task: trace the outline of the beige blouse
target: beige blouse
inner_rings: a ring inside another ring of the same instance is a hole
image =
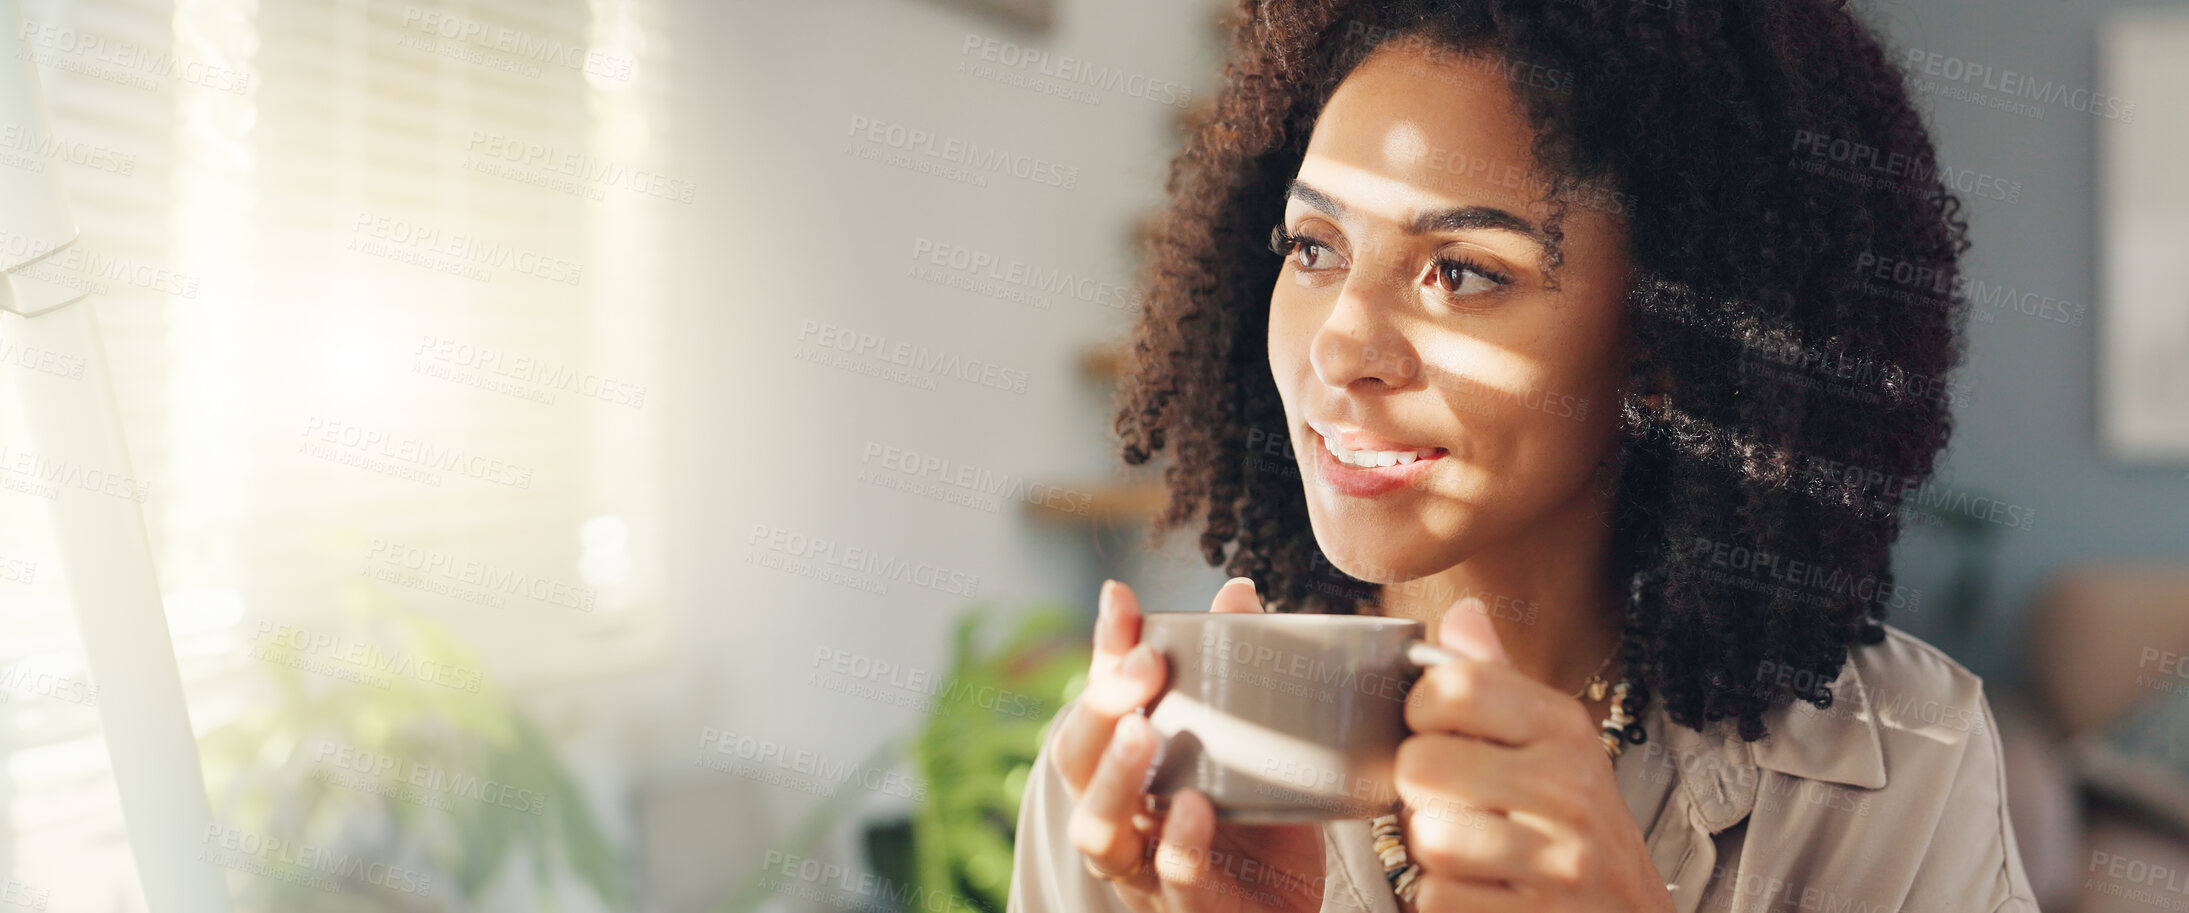
[[[1642,716],[1648,740],[1629,749],[1614,762],[1619,787],[1680,912],[1832,913],[2036,911],[2004,804],[2004,776],[1995,726],[1978,677],[1921,640],[1890,627],[1881,645],[1855,648],[1832,687],[1836,702],[1826,710],[1802,702],[1776,708],[1766,717],[1771,735],[1747,744],[1725,726],[1703,733],[1670,723],[1654,700]],[[1044,745],[1023,799],[1008,906],[1010,913],[1128,912],[1108,884],[1087,872],[1065,834],[1072,800]],[[1342,820],[1323,825],[1326,865],[1323,910],[1397,913],[1397,904],[1372,848],[1367,820]]]

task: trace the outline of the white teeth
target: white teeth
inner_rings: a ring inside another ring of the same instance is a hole
[[[1436,452],[1434,448],[1415,451],[1356,451],[1338,447],[1330,437],[1319,434],[1326,448],[1340,463],[1363,468],[1375,468],[1409,464],[1432,455]]]

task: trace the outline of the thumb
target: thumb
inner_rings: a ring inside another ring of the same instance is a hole
[[[1443,614],[1437,629],[1438,644],[1473,659],[1511,665],[1485,603],[1479,598],[1470,596],[1456,603]]]

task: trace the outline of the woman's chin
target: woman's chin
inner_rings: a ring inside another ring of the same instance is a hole
[[[1379,584],[1404,583],[1445,569],[1450,563],[1439,563],[1434,557],[1419,554],[1409,549],[1362,547],[1357,541],[1345,548],[1331,549],[1325,539],[1324,552],[1336,569],[1358,580]]]
[[[1407,582],[1447,570],[1465,557],[1470,536],[1465,516],[1442,516],[1430,519],[1411,512],[1360,515],[1322,511],[1309,506],[1310,525],[1319,548],[1332,567],[1358,580],[1378,584]]]

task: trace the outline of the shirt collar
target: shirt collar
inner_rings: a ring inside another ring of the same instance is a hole
[[[1652,737],[1661,737],[1680,760],[1680,784],[1709,832],[1715,833],[1744,819],[1754,808],[1761,770],[1867,789],[1883,788],[1887,778],[1876,720],[1854,656],[1850,655],[1831,685],[1833,705],[1823,709],[1798,701],[1774,707],[1762,717],[1770,734],[1755,742],[1743,742],[1732,726],[1721,723],[1698,731],[1671,723],[1661,714],[1655,714],[1659,727]]]

